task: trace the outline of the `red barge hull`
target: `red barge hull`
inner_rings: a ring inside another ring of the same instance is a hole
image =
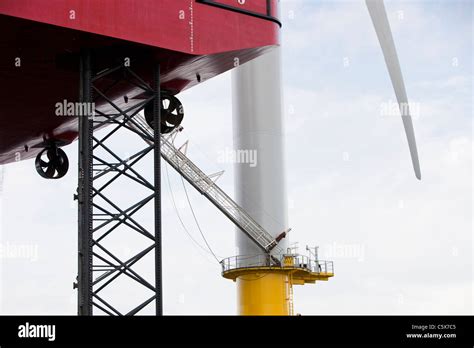
[[[279,26],[271,9],[276,7],[276,0],[250,0],[241,5],[235,0],[215,0],[218,6],[211,6],[207,0],[55,0],[1,0],[0,5],[0,52],[0,160],[0,165],[37,156],[45,139],[52,139],[68,144],[77,138],[77,117],[55,116],[55,105],[64,101],[77,101],[79,93],[78,54],[83,47],[93,48],[96,53],[96,69],[107,68],[112,61],[120,62],[127,58],[133,70],[137,72],[146,80],[151,80],[150,72],[153,65],[159,62],[161,71],[161,88],[175,94],[257,57],[278,44]],[[114,101],[119,105],[125,102],[123,96],[130,100],[140,100],[141,89],[128,85],[114,86]]]

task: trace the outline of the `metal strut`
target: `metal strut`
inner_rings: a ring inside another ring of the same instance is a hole
[[[155,301],[154,313],[162,316],[161,211],[160,162],[160,126],[152,134],[137,124],[136,117],[148,104],[152,102],[154,124],[160,124],[160,72],[158,63],[153,72],[152,87],[129,68],[122,65],[113,67],[94,75],[91,62],[91,51],[83,50],[81,54],[80,71],[80,103],[94,103],[94,115],[79,116],[79,173],[77,194],[79,219],[78,263],[79,269],[76,287],[78,288],[78,315],[104,314],[113,315],[135,315]],[[132,155],[115,150],[116,145],[123,143],[120,132],[126,132],[147,140],[148,145],[138,150]],[[111,86],[128,83],[137,95],[145,95],[145,98],[130,98],[126,96],[120,100],[109,95]],[[143,214],[147,208],[155,215],[150,227],[146,218],[149,214]],[[137,269],[136,263],[144,264],[148,262],[149,266]],[[150,170],[144,170],[144,162],[150,164]],[[152,276],[142,269],[155,270]],[[124,253],[123,245],[129,248]],[[146,178],[151,171],[152,178]],[[127,197],[126,204],[122,195]],[[100,128],[100,133],[94,132]]]
[[[91,164],[92,158],[92,130],[89,117],[79,117],[79,156],[78,189],[78,229],[79,233],[78,244],[78,315],[92,315],[92,218],[92,168]],[[80,65],[80,103],[92,103],[91,88],[91,59],[89,50],[84,50],[81,52]]]

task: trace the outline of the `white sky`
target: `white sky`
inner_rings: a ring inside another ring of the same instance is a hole
[[[320,258],[334,260],[336,275],[331,281],[295,288],[295,310],[303,314],[468,314],[473,312],[472,161],[472,6],[469,1],[387,1],[386,5],[405,80],[409,99],[420,109],[414,120],[422,172],[422,182],[415,180],[400,116],[381,116],[381,107],[396,100],[364,1],[307,1],[282,1],[283,33],[283,73],[284,79],[289,217],[292,243],[298,241],[301,250],[307,245],[320,245]],[[77,273],[77,208],[72,199],[77,183],[77,143],[66,148],[71,164],[70,173],[60,181],[46,181],[36,174],[33,160],[3,166],[3,190],[0,194],[0,225],[2,253],[0,313],[5,314],[75,314],[77,293],[71,287]],[[220,267],[210,255],[197,248],[183,230],[171,204],[166,172],[163,167],[164,314],[236,314],[236,285],[220,277]],[[179,95],[185,107],[184,133],[177,142],[190,141],[189,156],[207,172],[227,171],[219,182],[226,192],[233,194],[232,163],[219,163],[219,152],[232,148],[230,73],[226,73]],[[234,227],[204,198],[188,187],[192,203],[206,237],[216,253],[223,257],[234,255]],[[180,213],[190,233],[203,245],[188,207],[179,177],[169,168],[170,180]],[[30,248],[30,254],[17,257],[4,253],[17,247]],[[121,145],[122,151],[137,145],[126,138]],[[127,289],[113,294],[117,300],[125,301]],[[119,246],[125,254],[133,244]]]

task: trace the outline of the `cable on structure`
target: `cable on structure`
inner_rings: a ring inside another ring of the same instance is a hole
[[[198,242],[195,239],[186,227],[179,213],[175,200],[170,180],[167,166],[165,164],[165,168],[167,179],[168,185],[170,192],[171,199],[174,209],[182,227],[185,232],[195,245],[197,246],[205,252],[210,253],[207,249]],[[211,254],[215,257],[213,253]]]
[[[183,186],[184,191],[190,208],[194,219],[200,233],[203,239],[209,250],[212,254],[218,263],[220,264],[220,262],[216,255],[213,251],[203,233],[198,221],[191,203],[189,198],[188,194],[183,177],[181,176],[180,176]]]

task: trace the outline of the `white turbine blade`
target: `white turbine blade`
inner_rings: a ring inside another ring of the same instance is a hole
[[[409,109],[408,100],[402,75],[398,58],[389,23],[383,0],[366,0],[366,4],[368,8],[376,33],[382,49],[385,60],[400,109],[411,155],[414,170],[417,178],[421,180],[421,174],[416,143],[412,121]]]

